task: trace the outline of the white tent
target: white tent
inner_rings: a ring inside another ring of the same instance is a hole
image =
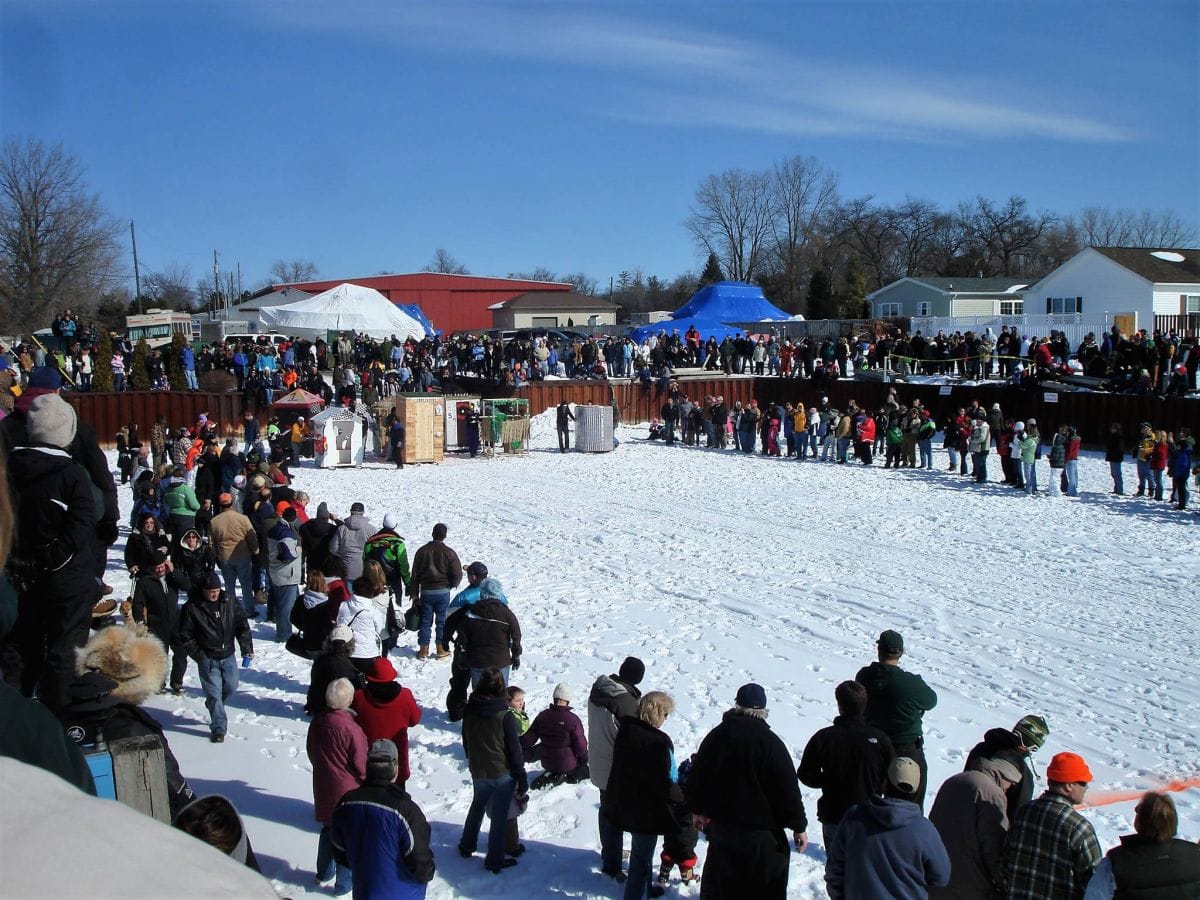
[[[353,411],[343,407],[331,406],[314,416],[309,422],[310,432],[314,441],[314,461],[317,468],[356,467],[363,465],[365,453],[363,430],[364,419]]]
[[[327,332],[359,332],[383,340],[394,334],[402,341],[410,336],[419,339],[425,337],[425,329],[419,321],[400,310],[377,290],[344,282],[334,288],[290,304],[263,308],[258,312],[264,328],[297,337],[325,337]]]

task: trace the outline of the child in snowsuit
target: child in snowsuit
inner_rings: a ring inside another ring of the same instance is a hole
[[[518,818],[527,809],[529,797],[527,793],[523,795],[514,795],[510,805],[506,827],[506,852],[508,856],[515,857],[520,856],[525,850],[524,844],[520,844]],[[507,689],[509,712],[517,722],[519,735],[523,738],[531,724],[525,708],[525,695],[523,690],[516,686],[511,686]]]

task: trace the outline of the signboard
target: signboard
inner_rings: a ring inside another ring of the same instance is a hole
[[[1048,392],[1044,392],[1043,398],[1043,402],[1047,404],[1057,404],[1058,400],[1058,396],[1057,392]]]
[[[939,396],[950,396],[952,393],[952,387],[949,385],[944,385],[939,388]]]

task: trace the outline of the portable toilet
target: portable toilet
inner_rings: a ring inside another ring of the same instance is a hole
[[[445,401],[444,412],[445,421],[444,432],[444,448],[446,452],[466,451],[468,447],[466,418],[470,410],[481,411],[481,401],[479,397],[448,395],[443,397]]]
[[[363,435],[365,419],[352,410],[332,405],[314,416],[309,424],[313,444],[315,465],[319,468],[356,467],[363,465],[365,453],[365,443]]]
[[[395,414],[405,426],[405,447],[404,460],[405,464],[428,462],[439,463],[443,461],[446,447],[446,404],[453,405],[454,400],[448,400],[441,395],[420,394],[416,395],[400,395],[395,398]]]

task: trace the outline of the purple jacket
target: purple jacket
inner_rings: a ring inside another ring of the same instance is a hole
[[[546,771],[554,773],[567,773],[588,760],[588,746],[581,721],[569,706],[552,705],[537,715],[529,730],[521,738],[523,748],[527,751],[537,745],[540,752],[538,757]]]
[[[307,736],[307,753],[312,766],[315,819],[325,825],[330,824],[334,808],[346,793],[360,786],[365,776],[367,745],[366,735],[346,709],[319,713],[310,724]]]

